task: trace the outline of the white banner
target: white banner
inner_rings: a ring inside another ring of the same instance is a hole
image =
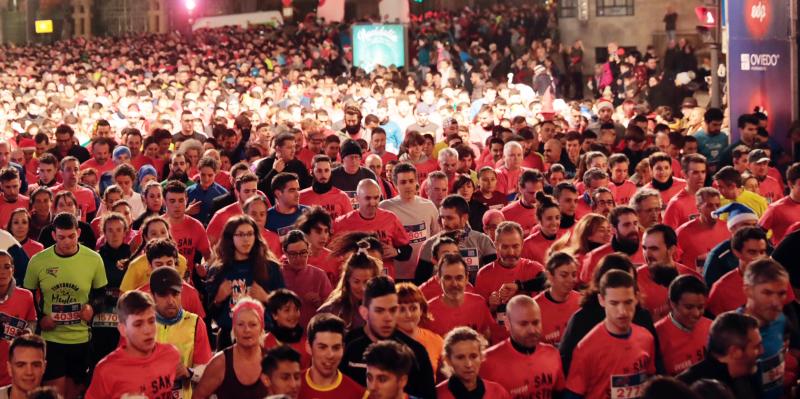
[[[345,10],[345,0],[319,0],[319,4],[317,10],[317,17],[323,19],[327,22],[340,22],[344,20]]]
[[[379,4],[379,12],[382,21],[386,23],[408,23],[410,13],[408,0],[381,0]]]

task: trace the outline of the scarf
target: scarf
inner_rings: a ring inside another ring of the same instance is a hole
[[[567,229],[572,227],[575,223],[575,216],[573,215],[567,215],[562,213],[561,217],[560,228]]]
[[[182,309],[181,308],[175,318],[168,319],[163,317],[157,313],[156,314],[156,318],[158,323],[166,326],[170,326],[174,325],[180,321],[181,320],[182,320],[184,314],[184,310]]]
[[[279,326],[278,327],[277,323],[269,330],[275,337],[279,342],[288,344],[289,343],[296,343],[300,341],[302,337],[303,332],[303,328],[298,325],[292,328]]]
[[[464,399],[482,399],[485,394],[485,387],[483,382],[480,376],[477,380],[477,387],[472,391],[468,391],[467,389],[461,381],[461,380],[456,377],[450,377],[447,384],[448,388],[455,398]]]
[[[667,190],[672,186],[674,181],[672,176],[670,176],[668,180],[666,182],[662,183],[654,179],[651,182],[652,186],[659,191],[663,191]]]

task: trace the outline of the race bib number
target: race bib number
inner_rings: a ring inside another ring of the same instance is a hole
[[[425,223],[421,223],[414,225],[405,225],[404,228],[409,238],[409,243],[412,244],[421,243],[425,242],[428,237],[427,231]]]
[[[505,312],[497,312],[496,315],[496,320],[499,326],[500,325],[505,325],[507,317]]]
[[[285,236],[291,231],[296,228],[292,225],[288,226],[286,226],[278,229],[277,233],[279,237],[283,237]]]
[[[15,338],[19,336],[24,332],[28,325],[27,321],[20,319],[14,317],[6,314],[0,314],[0,323],[2,323],[2,339],[6,341],[11,341]]]
[[[109,328],[116,328],[118,324],[118,318],[117,314],[113,313],[99,313],[94,316],[92,323],[92,327]]]
[[[71,304],[52,304],[52,310],[51,317],[57,325],[72,325],[81,323],[80,313],[82,304],[77,303]]]
[[[611,391],[610,399],[633,399],[641,397],[644,385],[646,381],[646,374],[642,373],[636,373],[638,374],[618,375],[611,375],[610,387]]]
[[[780,387],[783,382],[785,371],[785,364],[783,352],[780,352],[775,355],[763,360],[759,362],[759,367],[761,371],[762,385],[764,391]]]
[[[355,191],[343,191],[348,197],[352,206],[354,210],[358,210],[359,206],[357,198],[357,192]]]
[[[478,250],[475,248],[461,248],[459,251],[462,257],[467,265],[467,270],[469,274],[473,274],[478,272],[480,266],[479,263]]]

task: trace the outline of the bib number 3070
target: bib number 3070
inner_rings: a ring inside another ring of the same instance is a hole
[[[646,380],[646,374],[642,373],[636,373],[638,374],[618,375],[611,375],[611,392],[610,399],[633,399],[641,397],[643,391],[643,387]]]

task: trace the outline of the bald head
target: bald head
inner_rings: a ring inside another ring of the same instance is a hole
[[[540,342],[542,330],[541,313],[539,306],[530,296],[524,295],[518,295],[509,300],[506,307],[507,317],[507,321],[506,326],[509,332],[511,339],[517,344],[531,349],[537,346]]]
[[[366,179],[361,181],[360,181],[357,187],[357,199],[359,206],[358,210],[361,216],[368,219],[374,218],[377,212],[378,205],[381,197],[381,190],[376,181],[372,179]]]

